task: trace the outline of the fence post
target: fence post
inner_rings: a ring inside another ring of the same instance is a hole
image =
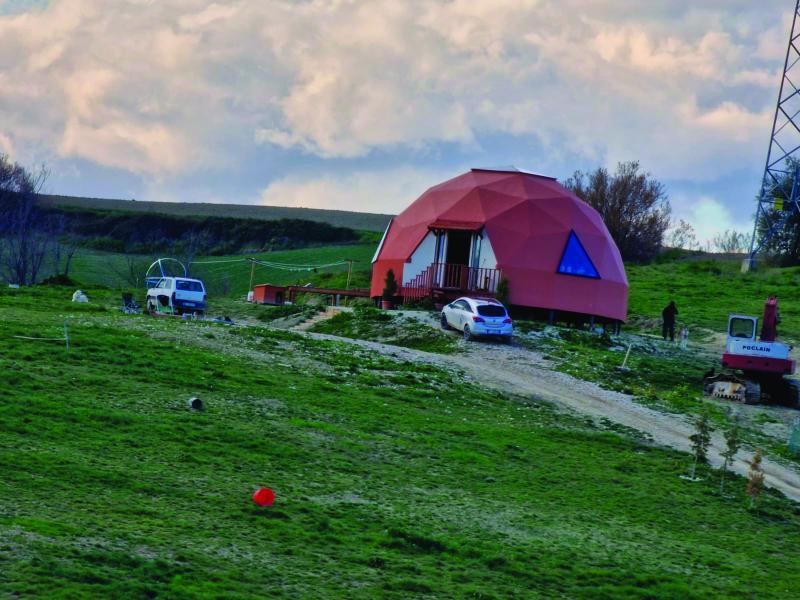
[[[65,318],[64,325],[64,335],[66,347],[66,351],[69,352],[70,350],[70,346],[68,328],[67,321]]]

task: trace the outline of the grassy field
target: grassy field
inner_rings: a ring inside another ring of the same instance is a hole
[[[273,206],[223,204],[180,202],[163,202],[122,200],[51,195],[44,195],[41,201],[46,205],[98,210],[107,210],[133,212],[145,212],[185,216],[214,216],[268,220],[291,219],[300,219],[327,223],[335,226],[346,227],[356,230],[383,232],[391,219],[391,215],[330,210]]]
[[[790,597],[800,584],[795,562],[800,558],[800,510],[769,493],[754,511],[745,509],[742,480],[735,480],[729,497],[719,497],[714,480],[691,484],[678,477],[688,469],[689,456],[652,447],[560,413],[546,404],[504,397],[463,383],[458,377],[427,366],[379,358],[341,343],[317,342],[284,332],[123,315],[113,309],[117,293],[90,289],[91,305],[68,303],[72,289],[43,287],[0,291],[0,561],[0,597],[110,597],[229,598],[266,597],[549,597],[624,598]],[[270,509],[256,508],[248,498],[260,484],[275,488],[278,502]],[[68,318],[72,344],[69,354],[56,342],[30,342],[13,336],[57,337]],[[199,414],[186,409],[187,398],[200,395],[208,409]]]
[[[792,342],[800,342],[800,303],[797,292],[800,281],[800,268],[765,268],[746,274],[740,272],[740,262],[735,260],[684,260],[644,266],[627,266],[630,285],[630,309],[631,325],[655,331],[659,328],[661,311],[671,299],[675,300],[680,311],[679,322],[688,324],[691,330],[699,327],[719,332],[725,331],[729,314],[734,313],[762,316],[764,302],[769,295],[778,295],[782,319],[778,332]]]
[[[191,268],[191,275],[204,280],[212,296],[243,296],[247,292],[250,282],[252,264],[245,259],[251,258],[290,265],[324,265],[354,259],[351,287],[369,287],[371,268],[371,261],[375,248],[373,242],[341,246],[327,246],[285,251],[229,256],[197,257]],[[117,288],[139,288],[142,295],[144,273],[156,257],[148,256],[127,257],[120,254],[84,250],[76,255],[70,274],[81,285]],[[312,283],[318,285],[344,288],[347,280],[347,264],[315,270],[309,268],[296,271],[256,265],[253,279],[255,284],[266,283],[285,285]]]

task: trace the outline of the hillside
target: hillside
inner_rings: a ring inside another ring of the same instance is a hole
[[[371,268],[371,260],[375,247],[373,243],[321,246],[295,250],[263,252],[234,255],[197,257],[191,268],[191,275],[203,278],[213,299],[217,296],[243,297],[249,288],[252,264],[247,260],[251,258],[284,264],[288,267],[283,269],[257,266],[254,271],[254,283],[270,283],[278,285],[304,285],[310,282],[315,284],[343,288],[346,283],[348,266],[341,261],[354,260],[351,287],[368,287]],[[112,288],[141,288],[145,271],[158,255],[125,256],[117,253],[83,250],[75,258],[70,275],[83,286],[106,286]],[[315,270],[302,265],[331,265],[335,266]],[[297,270],[290,270],[290,265],[298,265]]]
[[[356,230],[383,232],[391,218],[390,215],[318,209],[271,206],[177,202],[157,202],[149,201],[93,198],[53,195],[42,195],[41,202],[46,206],[70,207],[79,209],[155,213],[182,216],[209,217],[224,217],[265,220],[297,219],[325,223],[338,227],[344,227]]]
[[[641,266],[628,266],[627,270],[630,286],[629,325],[635,329],[641,327],[660,334],[660,312],[670,300],[675,300],[680,311],[678,319],[679,326],[685,323],[696,333],[704,329],[721,333],[725,331],[729,314],[736,313],[762,317],[765,299],[771,295],[778,295],[782,320],[778,333],[793,342],[800,342],[800,299],[796,293],[800,284],[800,268],[763,268],[745,275],[740,272],[741,260],[708,255],[699,260],[693,258]]]
[[[681,479],[690,462],[689,455],[656,447],[631,432],[565,412],[539,400],[485,390],[449,369],[378,354],[356,346],[257,327],[235,327],[120,314],[117,293],[89,288],[90,305],[69,303],[72,288],[0,289],[0,417],[3,423],[0,463],[0,595],[12,597],[170,597],[174,598],[345,597],[565,597],[620,598],[789,597],[800,583],[796,568],[800,522],[795,504],[769,492],[753,511],[743,503],[744,480],[730,480],[728,497],[718,494],[715,475],[694,484]],[[262,484],[278,493],[274,508],[255,508],[249,497]],[[72,347],[15,337],[57,337],[67,319]],[[185,401],[199,395],[207,410],[192,413]]]

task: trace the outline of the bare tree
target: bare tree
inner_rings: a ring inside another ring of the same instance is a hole
[[[73,259],[75,256],[83,246],[83,241],[78,238],[70,237],[59,245],[64,259],[63,268],[61,266],[61,260],[57,261],[57,267],[62,274],[68,277]]]
[[[695,231],[692,225],[681,219],[676,226],[671,229],[667,235],[666,242],[667,246],[674,248],[679,248],[689,250],[696,250],[701,246],[697,240]]]
[[[138,255],[132,254],[125,254],[121,263],[114,261],[109,262],[110,270],[123,282],[128,286],[138,288],[144,285],[144,280],[145,274],[150,264],[148,260]]]
[[[565,186],[599,212],[625,260],[639,263],[651,261],[660,252],[665,234],[670,225],[670,207],[663,185],[649,174],[641,171],[639,162],[620,163],[612,176],[604,167],[589,173],[577,172],[565,182]]]
[[[58,222],[49,217],[37,206],[37,198],[49,174],[44,167],[34,173],[15,163],[11,163],[6,155],[0,154],[0,273],[10,282],[25,285],[31,285],[36,283],[47,256],[53,249],[58,233]]]
[[[62,214],[57,213],[48,217],[52,233],[58,236],[53,246],[53,269],[56,275],[63,275],[68,277],[73,260],[75,256],[84,244],[84,239],[67,233],[67,218]]]
[[[183,235],[179,243],[180,251],[176,256],[185,266],[188,271],[191,271],[191,265],[194,261],[197,255],[207,250],[215,241],[213,237],[208,231],[204,230],[198,231],[195,227]]]
[[[749,240],[747,234],[730,229],[715,235],[711,241],[711,245],[716,251],[724,253],[744,253],[748,248]]]

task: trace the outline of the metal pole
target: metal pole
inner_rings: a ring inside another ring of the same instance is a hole
[[[251,267],[250,282],[249,286],[248,291],[249,292],[253,290],[254,272],[256,263],[251,258]]]

